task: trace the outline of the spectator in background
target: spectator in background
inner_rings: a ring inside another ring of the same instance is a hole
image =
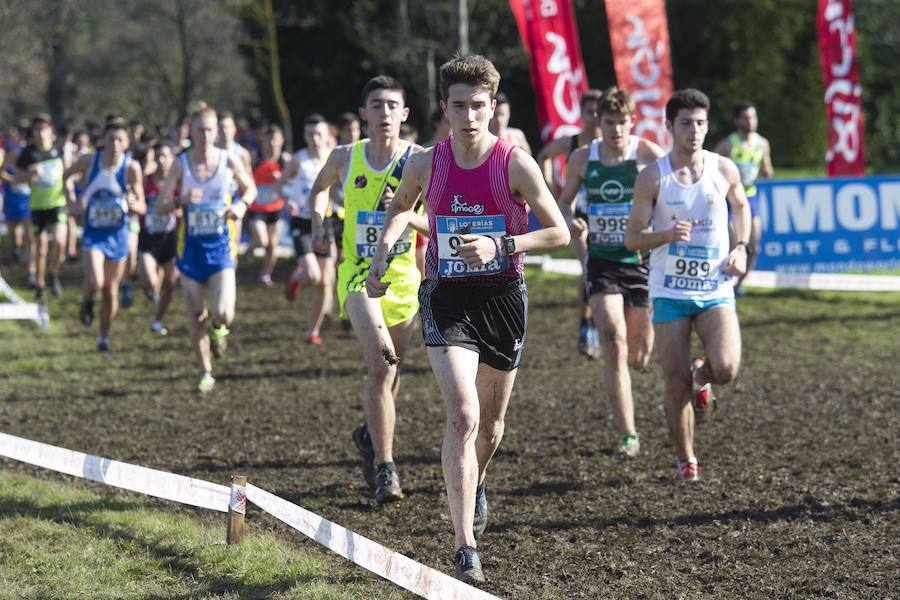
[[[525,151],[530,155],[532,151],[524,134],[520,129],[509,127],[510,118],[511,112],[509,99],[502,91],[496,94],[496,106],[493,117],[490,121],[489,126],[489,132],[500,138],[510,142]]]

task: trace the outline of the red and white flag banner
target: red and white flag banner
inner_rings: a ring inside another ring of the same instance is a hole
[[[665,105],[673,91],[673,86],[668,29],[664,0],[605,0],[606,11],[618,87],[629,93],[636,103],[637,108],[633,133],[655,142],[666,149],[671,148],[671,137],[665,126]]]
[[[588,88],[571,0],[509,0],[530,64],[531,79],[535,95],[542,141],[546,142],[560,137],[575,135],[581,131],[580,95]]]
[[[818,39],[825,91],[824,99],[829,126],[828,148],[826,154],[828,176],[864,176],[863,118],[861,92],[857,63],[855,24],[850,0],[819,0],[818,11]]]

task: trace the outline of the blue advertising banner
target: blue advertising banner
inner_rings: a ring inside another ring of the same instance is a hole
[[[762,226],[762,240],[756,270],[801,273],[824,273],[886,269],[900,269],[900,176],[758,181]]]

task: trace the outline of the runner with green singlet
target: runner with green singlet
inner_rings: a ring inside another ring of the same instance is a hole
[[[588,255],[585,268],[585,284],[594,321],[599,333],[604,364],[604,383],[621,438],[616,450],[620,455],[633,456],[639,452],[640,444],[635,426],[629,367],[639,369],[646,367],[653,346],[653,335],[648,296],[648,271],[639,252],[625,248],[624,236],[631,210],[635,180],[640,170],[666,154],[660,147],[649,141],[630,134],[634,122],[635,104],[626,92],[614,87],[605,92],[597,108],[603,138],[573,152],[568,161],[566,183],[559,197],[560,205],[575,237],[588,230]],[[573,215],[577,192],[583,182],[587,199],[587,220]]]
[[[415,259],[415,232],[408,228],[391,250],[385,280],[391,283],[383,297],[374,300],[366,294],[366,280],[384,222],[385,214],[402,177],[403,167],[414,153],[423,151],[422,147],[399,140],[399,130],[409,113],[403,86],[390,76],[376,76],[363,89],[360,115],[367,124],[368,138],[333,150],[315,181],[309,194],[314,246],[324,250],[330,242],[327,229],[323,224],[328,204],[328,190],[342,184],[344,197],[343,259],[338,269],[337,288],[341,314],[349,318],[366,360],[367,376],[363,391],[364,424],[353,432],[353,439],[362,457],[364,477],[379,503],[400,500],[403,496],[393,456],[393,437],[395,421],[395,400],[399,385],[398,364],[404,357],[418,310],[418,290],[421,278]],[[427,220],[420,212],[410,222],[417,231],[427,232]]]
[[[62,293],[59,271],[65,255],[67,225],[66,202],[63,185],[64,164],[62,151],[54,143],[52,124],[49,115],[37,115],[31,122],[31,141],[22,151],[17,160],[15,179],[17,183],[29,183],[31,190],[30,202],[31,218],[37,247],[36,294],[38,301],[43,300],[48,271],[53,297],[59,297]],[[51,236],[54,251],[48,263]]]

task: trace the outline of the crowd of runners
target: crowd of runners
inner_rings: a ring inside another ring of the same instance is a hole
[[[666,415],[675,452],[677,480],[698,481],[702,472],[694,448],[694,425],[708,421],[717,407],[712,387],[735,379],[742,354],[734,291],[753,260],[760,237],[754,183],[772,172],[768,143],[756,131],[756,109],[748,102],[734,106],[735,131],[710,152],[703,149],[711,103],[698,89],[677,90],[667,103],[665,117],[673,144],[670,151],[632,134],[636,104],[623,89],[589,90],[582,97],[583,132],[545,145],[534,159],[522,131],[509,127],[509,101],[498,89],[501,77],[489,60],[473,54],[448,61],[440,70],[441,110],[432,115],[433,140],[417,145],[402,84],[389,76],[374,76],[363,88],[357,113],[344,113],[335,125],[316,113],[303,120],[303,149],[286,153],[284,132],[276,125],[252,126],[200,103],[184,123],[156,135],[116,114],[86,131],[55,130],[47,114],[8,131],[3,146],[4,210],[12,260],[24,262],[38,302],[62,295],[59,268],[65,259],[82,261],[84,273],[80,320],[91,326],[99,292],[99,351],[110,351],[112,326],[119,306],[130,306],[136,286],[155,304],[149,331],[166,336],[165,313],[179,285],[186,303],[190,341],[199,366],[198,392],[214,390],[213,358],[224,354],[235,313],[237,248],[243,234],[261,253],[258,284],[270,288],[284,226],[294,247],[295,268],[281,286],[287,302],[303,293],[313,298],[305,337],[311,348],[323,343],[320,326],[332,310],[350,322],[368,372],[362,390],[363,422],[351,435],[363,462],[363,476],[378,504],[404,499],[393,444],[399,374],[418,318],[430,362],[446,406],[442,464],[454,535],[456,576],[471,583],[484,580],[476,542],[488,524],[487,468],[503,437],[504,421],[526,337],[528,300],[523,255],[571,245],[584,266],[579,285],[578,351],[602,362],[602,386],[621,437],[615,451],[625,458],[640,453],[629,370],[646,369],[655,342],[666,387]],[[703,346],[702,358],[690,354],[693,331]],[[543,225],[529,229],[529,212]]]

